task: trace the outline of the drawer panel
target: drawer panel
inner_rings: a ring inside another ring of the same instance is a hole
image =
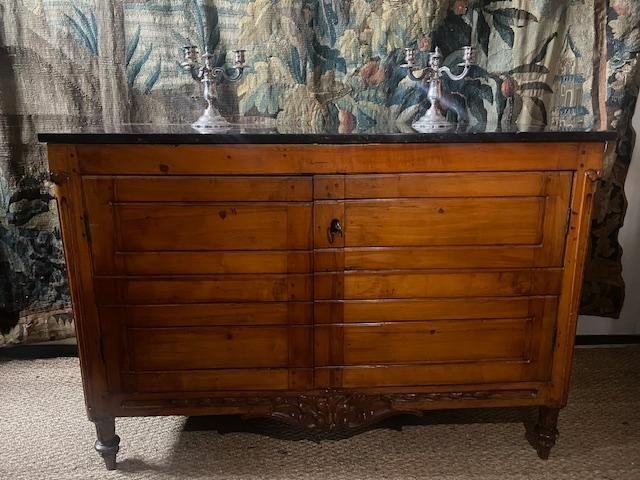
[[[549,377],[558,306],[558,297],[536,297],[509,300],[497,299],[468,299],[480,311],[476,312],[466,305],[467,299],[441,299],[422,303],[424,312],[417,312],[417,302],[401,302],[398,306],[398,315],[393,315],[387,307],[386,313],[393,321],[371,322],[349,320],[343,323],[316,323],[314,337],[314,354],[316,370],[316,388],[349,386],[416,385],[436,385],[451,381],[455,383],[458,377],[470,379],[481,375],[483,381],[546,381]],[[414,318],[429,318],[423,321],[409,320]],[[460,310],[454,308],[458,303]]]
[[[538,169],[565,170],[575,169],[578,156],[587,144],[550,142],[506,143],[444,144],[361,144],[345,145],[311,144],[248,145],[244,144],[206,145],[135,145],[94,145],[86,144],[74,146],[80,161],[80,171],[84,174],[106,175],[111,174],[144,175],[205,175],[272,174],[281,175],[293,172],[307,174],[329,174],[337,172],[370,173],[425,172],[441,171],[458,172],[481,171],[519,171],[533,164]],[[602,150],[601,144],[594,144],[593,153],[598,148]],[[599,164],[594,161],[588,165],[592,168]]]
[[[512,173],[407,174],[403,175],[333,175],[317,178],[315,187],[314,222],[317,269],[323,271],[347,269],[509,267],[562,266],[572,175],[566,172],[525,172]],[[342,231],[331,234],[331,226],[337,219]]]
[[[225,303],[142,305],[131,305],[100,307],[100,311],[112,318],[125,319],[126,325],[130,327],[181,327],[204,326],[257,325],[311,325],[313,321],[313,304],[309,302],[246,302],[244,303]]]
[[[153,372],[144,372],[127,375],[127,382],[131,387],[131,391],[142,393],[167,392],[200,392],[267,391],[300,390],[311,385],[313,376],[313,369],[285,369],[270,368],[266,369],[225,369],[175,372],[163,372],[161,376]]]
[[[212,391],[220,389],[260,390],[290,387],[304,390],[312,387],[313,349],[313,333],[310,304],[296,304],[290,308],[281,304],[262,303],[241,305],[231,304],[139,306],[122,306],[98,307],[105,358],[110,359],[107,365],[107,379],[111,390],[121,392],[154,391]],[[273,384],[268,383],[267,378],[272,378]]]
[[[499,197],[538,196],[544,193],[548,182],[549,174],[542,172],[474,172],[472,173],[394,174],[370,175],[350,175],[345,177],[344,184],[344,198],[349,199],[384,198],[404,198],[408,197],[423,198],[476,197]]]
[[[120,251],[169,251],[192,250],[278,250],[309,249],[311,245],[311,204],[254,203],[244,204],[223,203],[216,205],[180,205],[163,203],[150,205],[128,204],[118,204],[114,208],[118,223],[116,248]]]
[[[505,297],[503,298],[467,298],[459,299],[451,298],[417,299],[403,300],[393,299],[326,301],[319,301],[314,304],[314,324],[362,323],[389,322],[417,322],[431,320],[475,319],[492,318],[498,319],[519,318],[528,317],[534,305],[545,301],[545,297]]]
[[[531,245],[540,243],[542,237],[541,226],[544,210],[544,199],[540,197],[516,197],[518,198],[446,199],[401,199],[346,201],[344,206],[345,230],[345,246],[419,246],[442,245],[454,246],[459,245]]]
[[[556,295],[560,292],[562,277],[562,269],[543,270],[474,271],[433,271],[423,272],[403,271],[352,272],[338,273],[315,273],[314,295],[317,300],[370,299],[461,297]]]
[[[320,367],[315,369],[314,375],[316,388],[334,388],[338,386],[345,388],[409,387],[424,386],[482,384],[535,381],[535,375],[526,362],[480,362],[473,364],[451,364],[407,365],[359,366],[339,367]]]
[[[427,322],[379,323],[340,325],[328,325],[318,326],[315,331],[315,352],[316,366],[398,364],[445,362],[457,363],[480,360],[485,361],[497,360],[526,361],[530,360],[529,343],[532,317],[508,319],[448,320]],[[331,348],[337,343],[337,348]]]
[[[573,175],[572,171],[491,171],[487,172],[477,171],[464,171],[445,173],[401,173],[379,174],[314,175],[314,200],[339,199],[412,198],[462,198],[485,197],[524,197],[547,196],[559,193],[556,189],[564,190],[564,184],[571,181]]]
[[[309,251],[230,251],[196,252],[115,252],[112,268],[97,273],[116,273],[134,275],[180,275],[203,274],[230,274],[275,273],[303,273],[310,272],[313,264],[313,253]]]
[[[117,201],[124,202],[205,202],[228,201],[312,201],[313,186],[312,177],[308,176],[270,176],[266,177],[244,176],[181,176],[163,177],[159,176],[147,177],[139,176],[125,177],[112,177]]]
[[[177,277],[173,278],[149,277],[96,277],[94,281],[98,303],[104,305],[139,304],[178,304],[220,302],[224,303],[249,301],[254,302],[278,302],[312,300],[312,275],[266,275],[225,275],[200,277]]]
[[[164,274],[168,275],[232,273],[300,273],[311,271],[313,242],[312,235],[312,182],[310,177],[275,177],[214,176],[206,177],[83,177],[83,187],[86,206],[86,220],[90,235],[94,270],[98,274]]]
[[[294,339],[300,346],[309,344],[311,337],[310,327],[279,327],[255,326],[253,327],[192,327],[170,328],[129,328],[126,333],[129,352],[129,370],[133,372],[191,370],[226,368],[295,367],[312,367],[311,347],[305,349],[307,355],[295,358],[296,364],[290,364],[290,338]]]
[[[441,246],[427,247],[355,247],[340,249],[320,249],[315,251],[314,261],[315,271],[324,272],[347,270],[389,270],[398,269],[403,270],[471,268],[513,268],[555,266],[554,262],[545,261],[545,252],[542,245],[490,246],[456,247]]]

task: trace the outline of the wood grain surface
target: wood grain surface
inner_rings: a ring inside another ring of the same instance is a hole
[[[602,161],[602,143],[540,143],[356,145],[49,145],[49,161],[56,187],[79,342],[86,402],[92,421],[133,414],[248,413],[269,415],[284,409],[300,424],[310,423],[299,410],[307,407],[312,418],[333,418],[356,401],[358,411],[374,404],[375,418],[416,405],[421,408],[486,406],[537,405],[558,408],[566,404],[580,288],[595,184]],[[407,403],[391,401],[409,395],[423,395]]]

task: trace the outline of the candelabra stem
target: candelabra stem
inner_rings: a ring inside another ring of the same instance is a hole
[[[452,127],[454,125],[447,121],[440,102],[442,97],[442,80],[436,77],[431,80],[429,84],[428,97],[431,104],[426,113],[412,124],[413,128],[420,132],[433,132],[446,130]]]
[[[203,80],[204,97],[207,102],[207,106],[202,116],[191,125],[198,130],[215,129],[221,129],[230,126],[229,122],[227,122],[214,105],[214,101],[217,97],[217,89],[214,81],[208,80]]]

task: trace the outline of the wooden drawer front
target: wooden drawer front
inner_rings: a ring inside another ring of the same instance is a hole
[[[407,387],[449,385],[465,385],[521,382],[535,379],[531,372],[530,364],[523,362],[479,362],[477,363],[435,363],[431,364],[334,367],[315,368],[314,375],[316,388],[368,388],[391,387]]]
[[[115,359],[108,363],[107,377],[111,390],[124,392],[222,390],[229,389],[248,390],[295,388],[304,389],[312,386],[313,350],[313,328],[311,324],[311,304],[264,304],[241,304],[106,306],[99,307],[105,357]],[[266,381],[265,376],[272,379],[273,383]]]
[[[85,177],[83,181],[95,272],[100,274],[162,275],[237,273],[303,273],[311,270],[312,228],[312,178],[302,177]]]
[[[313,304],[309,302],[243,302],[241,303],[200,303],[194,304],[132,305],[101,307],[102,311],[110,311],[111,318],[125,318],[127,327],[134,328],[190,327],[264,325],[311,325],[313,321]]]
[[[327,324],[397,322],[417,322],[433,320],[452,320],[463,319],[476,320],[488,318],[503,319],[529,317],[534,303],[539,301],[541,297],[510,297],[496,298],[479,297],[480,298],[388,299],[364,300],[318,301],[314,303],[314,321],[316,325]]]
[[[242,204],[225,203],[217,205],[177,205],[173,204],[151,205],[137,205],[119,204],[114,207],[118,220],[117,251],[159,251],[208,250],[273,250],[306,249],[310,248],[309,234],[311,223],[311,209],[309,204],[257,203]]]
[[[290,364],[290,336],[301,346],[308,344],[311,338],[310,327],[283,327],[267,326],[241,327],[230,326],[226,327],[197,327],[128,329],[126,334],[129,351],[130,370],[135,372],[156,371],[193,370],[229,368],[294,367],[312,367],[311,347],[303,349],[307,354],[295,358],[296,364]]]
[[[126,380],[130,386],[129,391],[139,393],[158,393],[167,392],[173,394],[187,392],[241,392],[302,390],[312,384],[313,374],[313,369],[261,368],[263,369],[222,369],[163,372],[159,374],[155,372],[140,372],[127,375]]]
[[[168,177],[115,176],[111,177],[84,177],[83,183],[94,268],[94,283],[106,356],[109,360],[108,383],[113,392],[134,392],[305,389],[312,385],[313,360],[312,301],[313,236],[312,229],[312,177],[297,176],[249,177],[244,176]]]
[[[315,230],[316,270],[327,271],[344,269],[509,267],[560,266],[562,262],[572,174],[563,172],[532,173],[481,173],[325,176],[316,178]],[[342,235],[331,235],[328,229],[333,219],[341,220]]]
[[[315,333],[315,350],[316,366],[402,364],[428,362],[450,362],[510,360],[515,361],[527,361],[530,356],[528,347],[532,318],[506,319],[451,320],[427,322],[407,322],[331,325],[317,326]],[[333,343],[341,343],[336,351],[331,349]]]
[[[302,273],[311,272],[313,264],[313,251],[219,251],[197,252],[170,252],[166,251],[146,252],[117,252],[115,270],[103,271],[99,273],[118,273],[134,275],[171,275],[208,274],[257,274]]]
[[[424,246],[445,245],[457,246],[474,245],[537,245],[542,239],[541,222],[544,212],[544,200],[540,197],[524,197],[520,198],[386,199],[364,200],[349,200],[344,202],[344,243],[346,247]]]
[[[220,302],[280,302],[312,300],[312,280],[310,275],[224,275],[222,276],[162,278],[132,277],[98,277],[94,279],[97,303],[104,305],[125,305],[201,303]]]
[[[594,158],[602,149],[602,144],[590,144],[550,142],[492,143],[461,143],[361,144],[344,145],[306,144],[249,145],[245,144],[205,145],[117,145],[91,144],[73,145],[79,159],[79,170],[84,174],[188,175],[231,174],[246,173],[285,174],[292,172],[315,174],[326,174],[336,172],[421,172],[444,171],[458,172],[479,171],[519,171],[532,165],[538,168],[575,170],[578,156],[587,150]],[[590,162],[588,167],[595,168],[596,162]]]
[[[134,177],[112,177],[117,191],[117,200],[124,202],[151,202],[160,200],[170,202],[207,202],[228,201],[285,202],[289,201],[304,202],[312,200],[313,184],[310,176],[267,176],[263,177],[245,176],[224,176]]]
[[[482,271],[430,271],[426,272],[414,271],[365,272],[319,273],[315,275],[314,295],[317,300],[382,299],[406,299],[457,297],[495,297],[541,295],[558,295],[561,289],[562,269],[544,270]]]
[[[543,381],[549,378],[554,335],[559,298],[551,296],[508,300],[472,299],[480,312],[465,307],[466,299],[429,301],[423,304],[425,311],[416,316],[413,305],[402,302],[394,304],[398,314],[392,315],[387,308],[390,320],[380,322],[350,319],[343,323],[320,323],[315,326],[315,343],[316,387],[404,385],[426,385],[458,382],[460,375],[477,382],[506,381]],[[461,308],[455,309],[456,302]]]

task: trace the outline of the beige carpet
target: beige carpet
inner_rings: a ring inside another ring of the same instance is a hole
[[[477,479],[490,480],[523,479],[640,480],[640,347],[606,349],[580,349],[577,354],[570,404],[560,415],[560,440],[548,462],[541,462],[525,440],[523,421],[530,421],[531,409],[511,409],[428,413],[424,420],[403,417],[352,436],[341,435],[318,439],[268,421],[239,422],[233,418],[134,418],[117,420],[117,430],[122,439],[118,472],[105,472],[101,458],[93,451],[94,427],[85,418],[77,359],[25,360],[0,361],[0,480],[70,479],[386,479]]]

